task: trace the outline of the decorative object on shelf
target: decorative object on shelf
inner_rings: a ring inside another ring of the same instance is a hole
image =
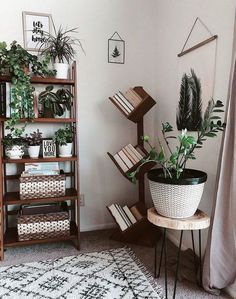
[[[65,187],[66,181],[65,183],[66,178],[64,173],[62,173],[58,175],[46,175],[24,176],[20,177],[20,200],[39,198],[47,198],[60,197],[65,196]]]
[[[125,42],[121,37],[117,31],[108,39],[108,63],[112,63],[123,64],[125,63]]]
[[[53,92],[53,88],[55,88],[51,85],[45,88],[45,91],[43,91],[39,94],[38,99],[39,103],[42,107],[42,109],[41,116],[47,118],[53,118],[55,114],[56,115],[60,116],[63,115],[63,109],[60,104],[59,101],[59,99],[56,92]]]
[[[79,46],[84,53],[84,50],[81,42],[78,38],[74,38],[71,34],[76,34],[78,28],[68,29],[64,29],[60,26],[57,31],[54,25],[54,34],[47,32],[45,34],[45,38],[43,43],[40,48],[41,52],[41,55],[49,56],[53,64],[56,71],[56,78],[65,79],[69,78],[68,77],[69,65],[70,61],[71,61],[75,58],[76,54],[74,47]]]
[[[17,218],[17,228],[19,241],[36,240],[42,240],[40,239],[67,237],[70,235],[70,224],[69,215],[66,202],[61,205],[50,204],[23,206]]]
[[[43,158],[51,158],[56,157],[56,145],[53,139],[44,139],[43,142]]]
[[[221,118],[214,113],[222,112],[223,103],[220,101],[214,102],[213,98],[209,103],[204,115],[201,129],[199,130],[196,138],[187,134],[187,130],[182,130],[182,133],[177,137],[170,135],[169,137],[167,133],[172,133],[173,129],[169,122],[162,124],[162,134],[168,150],[169,152],[169,157],[167,156],[164,147],[158,138],[158,141],[160,149],[158,150],[150,144],[150,136],[144,136],[143,138],[146,143],[151,148],[148,156],[141,165],[151,161],[160,165],[163,169],[155,169],[148,172],[149,183],[154,205],[158,213],[167,217],[182,218],[191,217],[196,211],[202,196],[204,183],[207,179],[207,175],[200,171],[186,169],[186,164],[188,160],[196,159],[195,154],[195,150],[202,147],[207,137],[216,137],[219,132],[224,130],[225,124],[221,122]],[[173,151],[169,144],[170,137],[171,138],[177,139],[179,143]],[[135,182],[139,167],[135,171],[128,174],[129,177]]]
[[[14,138],[11,134],[5,135],[2,141],[3,145],[4,145],[5,151],[6,156],[10,159],[22,159],[22,158],[24,154],[24,148],[26,144],[24,138],[19,136],[18,138]]]
[[[47,32],[51,33],[51,27],[52,17],[50,14],[42,13],[28,12],[24,11],[23,13],[22,11],[23,25],[23,26],[24,48],[28,50],[29,51],[38,51],[40,47],[43,43],[45,40],[45,32]]]
[[[25,139],[27,144],[28,144],[28,151],[30,158],[38,158],[39,156],[40,146],[42,143],[42,134],[38,129],[32,133],[31,132],[29,137],[26,133],[26,135]]]
[[[37,163],[33,162],[35,163],[25,163],[25,170],[22,172],[21,177],[30,176],[40,176],[55,175],[59,175],[60,173],[59,163],[57,162],[49,162]]]
[[[49,61],[46,57],[43,59],[39,60],[37,56],[31,54],[24,49],[14,40],[11,44],[9,49],[7,49],[7,45],[4,41],[0,43],[0,75],[7,74],[11,76],[12,87],[11,90],[11,118],[7,121],[6,128],[13,132],[15,129],[15,125],[19,123],[20,118],[34,118],[34,95],[33,93],[35,89],[30,81],[29,67],[31,68],[31,72],[35,75],[44,76],[51,76],[55,74],[55,71],[50,70],[47,68]],[[26,124],[21,128],[21,132],[23,132],[25,128]]]
[[[178,110],[176,120],[178,130],[186,129],[189,131],[197,131],[201,129],[202,125],[202,99],[201,84],[200,80],[196,75],[193,69],[191,69],[191,75],[184,74],[182,78],[180,93],[180,99],[178,105]]]
[[[74,136],[74,130],[72,126],[66,126],[66,127],[55,132],[54,138],[53,139],[58,146],[59,148],[59,157],[71,157],[72,155],[72,144]]]

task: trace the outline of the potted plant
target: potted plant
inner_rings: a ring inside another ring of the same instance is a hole
[[[23,137],[17,136],[19,137],[13,137],[12,134],[8,134],[3,138],[2,143],[5,149],[5,153],[8,158],[11,159],[22,159],[22,157],[24,154],[25,141]]]
[[[53,139],[58,146],[59,148],[59,157],[71,157],[72,155],[72,144],[74,136],[74,134],[73,127],[69,126],[66,126],[66,127],[55,132],[54,138]]]
[[[62,116],[67,109],[69,112],[72,105],[72,100],[73,96],[71,92],[67,89],[63,88],[59,89],[55,92],[53,90],[53,86],[47,86],[45,90],[46,91],[41,92],[38,97],[39,102],[42,106],[42,117],[44,117],[53,118],[54,116],[58,116],[60,117]]]
[[[197,137],[189,135],[186,128],[178,137],[168,134],[173,132],[173,128],[168,122],[162,124],[162,133],[165,147],[158,138],[158,149],[150,144],[150,140],[149,136],[143,136],[144,140],[150,148],[149,155],[143,161],[142,165],[151,161],[156,162],[162,168],[151,169],[148,174],[150,189],[154,205],[158,213],[164,216],[172,218],[184,218],[191,217],[197,210],[203,192],[204,184],[207,179],[207,174],[201,171],[186,168],[187,161],[196,159],[195,152],[202,147],[207,137],[211,138],[217,136],[218,132],[224,130],[225,124],[221,122],[221,118],[214,113],[221,113],[223,105],[221,101],[214,102],[214,100],[209,101],[204,115],[201,127],[197,132]],[[128,177],[134,181],[140,168],[129,174]],[[172,151],[170,143],[171,138],[176,139],[178,143]]]
[[[28,151],[30,158],[39,158],[40,146],[42,142],[42,133],[41,133],[38,128],[37,131],[35,131],[29,135],[26,134],[25,140],[28,146]]]
[[[79,39],[73,37],[70,35],[76,33],[78,28],[68,29],[70,30],[64,29],[60,26],[58,30],[54,29],[54,34],[51,34],[45,31],[45,39],[40,48],[41,52],[41,55],[49,55],[51,58],[54,65],[54,69],[56,70],[56,78],[64,79],[68,79],[69,62],[75,57],[76,53],[74,47],[78,46],[84,51],[81,43]]]
[[[33,95],[35,89],[31,83],[30,78],[31,75],[28,68],[31,68],[31,72],[35,75],[44,76],[51,76],[55,75],[55,71],[48,70],[47,66],[49,62],[49,59],[46,55],[40,62],[37,56],[33,55],[28,52],[23,48],[15,41],[13,41],[8,49],[6,42],[0,42],[0,75],[6,74],[11,76],[12,87],[11,90],[11,104],[10,104],[12,111],[10,120],[7,121],[7,129],[9,129],[13,132],[15,128],[15,125],[19,123],[20,118],[34,118],[34,93]]]

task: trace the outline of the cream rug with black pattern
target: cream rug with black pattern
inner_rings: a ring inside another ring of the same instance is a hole
[[[132,251],[126,248],[120,248],[105,251],[89,253],[84,253],[74,256],[65,257],[57,259],[4,267],[0,267],[0,298],[5,299],[21,299],[25,298],[30,299],[39,299],[43,298],[50,299],[81,299],[130,299],[137,298],[158,299],[162,298],[162,289],[157,285],[141,263],[137,259]]]

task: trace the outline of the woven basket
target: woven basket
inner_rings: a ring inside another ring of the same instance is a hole
[[[192,170],[186,170],[191,177],[185,178],[177,180],[166,179],[158,176],[163,172],[159,169],[153,169],[148,173],[149,183],[152,199],[155,207],[158,213],[163,216],[171,218],[187,218],[193,216],[197,209],[201,199],[203,193],[205,181],[206,181],[207,177],[206,173],[200,171]]]
[[[65,174],[59,174],[61,175],[35,176],[21,177],[20,180],[20,198],[21,200],[28,199],[39,198],[58,197],[65,196],[66,183],[66,179]]]
[[[68,237],[70,234],[70,227],[69,214],[66,210],[61,212],[45,214],[27,215],[19,215],[17,219],[17,223],[18,237],[19,241],[24,241],[37,239],[56,238]]]

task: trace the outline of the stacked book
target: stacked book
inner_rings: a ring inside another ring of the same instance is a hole
[[[143,100],[138,93],[136,93],[134,89],[130,88],[124,93],[123,93],[120,91],[113,96],[112,99],[117,106],[127,115],[129,115],[142,101]]]
[[[25,163],[25,170],[22,172],[21,177],[38,176],[46,176],[59,175],[60,173],[59,163],[57,162],[45,162],[43,163]]]
[[[136,223],[137,221],[142,219],[143,217],[141,213],[139,211],[136,206],[133,206],[130,208],[127,206],[122,207],[118,204],[113,204],[107,208],[109,209],[109,210],[117,223],[122,231],[126,230],[129,227]]]
[[[135,148],[130,144],[129,144],[124,147],[117,153],[113,156],[113,157],[123,171],[126,172],[130,169],[135,165],[139,163],[145,156],[145,152],[144,154],[139,148]]]

